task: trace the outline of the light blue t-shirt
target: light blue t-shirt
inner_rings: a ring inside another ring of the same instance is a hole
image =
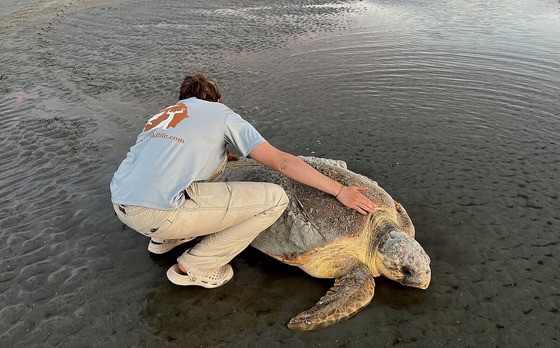
[[[178,209],[185,200],[184,191],[192,182],[208,180],[225,160],[226,154],[226,144],[232,144],[246,157],[256,146],[266,141],[255,128],[226,106],[220,103],[206,101],[191,97],[161,111],[150,119],[123,161],[114,175],[110,187],[113,204],[135,205],[164,210]]]

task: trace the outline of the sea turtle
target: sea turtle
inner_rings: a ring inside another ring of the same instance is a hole
[[[290,204],[282,216],[270,227],[259,235],[250,245],[286,264],[297,266],[313,277],[335,279],[334,285],[313,307],[297,315],[290,320],[288,327],[295,330],[318,330],[347,319],[369,304],[374,294],[374,277],[381,275],[407,286],[426,289],[431,280],[430,259],[418,242],[414,238],[415,232],[414,227],[405,209],[374,181],[364,176],[349,171],[344,162],[312,157],[302,157],[302,159],[327,176],[345,185],[356,185],[369,187],[364,194],[377,205],[376,214],[364,216],[344,206],[332,196],[292,180],[275,171],[253,161],[231,162],[221,178],[225,181],[263,181],[276,183],[282,186],[290,198]]]

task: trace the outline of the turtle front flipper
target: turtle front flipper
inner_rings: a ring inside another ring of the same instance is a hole
[[[347,273],[336,279],[332,288],[311,308],[297,315],[291,319],[288,325],[290,329],[303,331],[314,330],[319,330],[334,324],[348,319],[353,316],[370,303],[371,299],[373,298],[375,285],[373,275],[366,265],[361,263]]]
[[[395,208],[398,214],[397,219],[399,228],[408,235],[413,238],[415,238],[415,229],[413,224],[409,216],[403,206],[395,200],[393,200],[395,205]]]

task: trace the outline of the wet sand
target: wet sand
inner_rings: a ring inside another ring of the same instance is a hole
[[[560,16],[557,2],[545,0],[531,5],[519,0],[508,4],[448,1],[426,5],[403,1],[307,1],[296,4],[286,2],[172,1],[75,1],[4,3],[0,20],[0,123],[0,168],[0,347],[38,346],[178,346],[364,346],[553,347],[558,344],[560,283],[558,258],[560,119]],[[377,277],[374,301],[352,319],[319,332],[299,333],[286,329],[289,318],[314,304],[329,288],[333,281],[314,279],[249,248],[232,262],[236,274],[231,282],[216,290],[177,287],[167,281],[165,272],[186,245],[164,257],[149,256],[146,238],[120,225],[110,206],[109,181],[148,117],[176,100],[178,86],[185,73],[197,68],[214,76],[224,93],[224,102],[254,124],[273,145],[296,154],[345,159],[350,169],[373,178],[406,207],[416,227],[418,239],[432,259],[432,283],[426,291],[406,288]]]

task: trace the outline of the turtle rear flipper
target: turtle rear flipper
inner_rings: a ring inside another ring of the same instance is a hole
[[[303,331],[314,330],[318,330],[334,324],[348,319],[359,312],[363,308],[368,305],[373,297],[375,285],[373,275],[366,265],[361,263],[347,273],[336,279],[332,288],[311,308],[297,315],[291,319],[288,325],[290,329]]]

